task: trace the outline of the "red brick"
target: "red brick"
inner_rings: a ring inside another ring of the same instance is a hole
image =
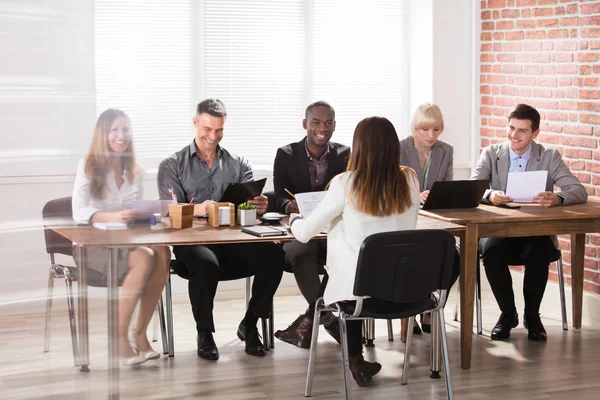
[[[570,113],[569,116],[569,121],[572,122],[577,122],[578,118],[578,114],[576,113]]]
[[[480,40],[483,41],[491,41],[492,39],[492,33],[490,32],[482,32],[480,35]]]
[[[507,0],[507,6],[510,7],[514,7],[515,3],[515,0]]]
[[[557,82],[556,77],[544,76],[542,77],[538,77],[536,81],[537,85],[540,86],[556,86],[557,84]]]
[[[547,119],[551,121],[567,121],[568,117],[566,113],[558,112],[548,112],[547,115]]]
[[[580,90],[579,93],[579,97],[582,99],[600,99],[600,90]]]
[[[581,108],[585,111],[589,111],[600,112],[600,102],[587,101],[586,103],[585,101],[580,103],[582,107]],[[595,129],[600,132],[600,126]]]
[[[597,148],[597,139],[590,137],[579,137],[578,140],[578,145],[582,147],[593,148]],[[600,172],[600,170],[598,171],[595,172]]]
[[[595,53],[578,53],[578,61],[584,63],[592,63],[598,61],[598,54],[597,52]]]
[[[506,113],[504,108],[496,107],[494,107],[493,110],[493,115],[498,116],[506,116],[504,115],[508,113]]]
[[[578,129],[578,133],[581,134],[591,136],[592,134],[592,127],[590,126],[583,126],[579,125],[577,131]]]
[[[487,139],[481,139],[481,147],[483,148],[487,147],[491,144],[489,140]]]
[[[535,8],[533,11],[534,16],[540,17],[541,16],[551,16],[553,15],[553,11],[552,8]]]
[[[592,157],[592,151],[590,150],[577,149],[577,156],[578,158],[587,159],[591,159]]]
[[[505,84],[506,77],[499,75],[488,75],[486,81],[491,84]]]
[[[554,43],[554,49],[558,51],[574,51],[578,50],[578,43],[575,41],[558,41]]]
[[[489,96],[482,96],[481,101],[482,104],[491,105],[495,104],[494,103],[494,98]]]
[[[493,51],[498,52],[502,51],[502,43],[493,43]]]
[[[516,27],[520,29],[528,29],[535,28],[536,26],[536,21],[534,20],[517,20],[516,23]]]
[[[509,85],[513,85],[514,83],[514,76],[510,76],[510,75],[506,77],[506,83]]]
[[[539,65],[525,65],[524,68],[524,74],[531,75],[539,75],[543,74],[543,66]]]
[[[500,90],[501,95],[518,96],[519,94],[519,90],[517,87],[511,86],[502,86]]]
[[[482,11],[481,14],[481,20],[490,20],[491,18],[491,12],[489,11]]]
[[[543,49],[543,42],[525,42],[523,45],[523,50],[528,51],[539,51]]]
[[[481,85],[480,88],[480,94],[489,94],[491,93],[490,86],[486,85]]]
[[[597,112],[596,114],[580,114],[579,117],[580,122],[584,123],[595,124],[600,124],[600,116]]]
[[[557,65],[556,68],[556,73],[559,74],[577,74],[578,69],[576,64],[570,64],[568,65]]]
[[[570,29],[569,32],[569,37],[574,39],[579,38],[579,29],[575,28],[577,29]]]
[[[565,97],[574,99],[578,98],[578,89],[576,88],[569,88],[565,90]]]
[[[549,30],[548,33],[548,38],[550,39],[563,38],[568,38],[569,36],[569,31],[565,29],[559,29],[555,30]]]
[[[510,42],[508,43],[504,43],[503,46],[503,50],[506,51],[510,51],[517,52],[522,50],[524,48],[523,47],[522,43],[514,42]]]
[[[488,0],[487,8],[502,8],[506,7],[506,0]]]
[[[582,75],[590,75],[592,72],[592,67],[588,65],[581,65],[579,68],[579,74]]]
[[[584,170],[585,166],[585,162],[581,160],[577,160],[577,161],[574,160],[569,162],[569,168],[572,170],[576,170],[580,171]]]
[[[503,18],[507,18],[516,19],[520,18],[520,10],[516,9],[506,9],[501,11],[501,17]]]
[[[552,92],[552,96],[557,99],[561,99],[565,97],[565,93],[564,90],[560,89],[553,89]]]
[[[599,50],[600,48],[600,40],[591,40],[590,43],[589,48],[592,50]]]
[[[526,38],[527,40],[532,39],[545,39],[546,37],[546,31],[542,30],[528,30],[530,31],[526,31]],[[510,33],[511,32],[507,33],[507,38]]]
[[[556,16],[561,15],[565,15],[566,12],[565,7],[559,6],[554,8],[554,15]]]
[[[600,74],[600,64],[598,65],[594,65],[593,68],[593,73],[596,74]]]
[[[482,43],[481,46],[480,51],[483,52],[491,52],[492,50],[492,44],[490,43]]]
[[[494,30],[495,26],[495,23],[490,21],[483,21],[481,27],[482,31],[483,31],[490,30],[488,31]]]
[[[487,53],[483,53],[481,54],[480,55],[480,62],[484,63],[489,62],[494,62],[495,60],[494,54]]]
[[[546,75],[554,75],[556,72],[556,66],[552,65],[544,65],[543,68],[543,73]]]
[[[555,5],[557,4],[557,0],[537,0],[537,5]]]
[[[498,95],[499,93],[499,87],[497,86],[493,86],[491,87],[492,91],[492,95]]]
[[[492,108],[490,107],[481,106],[480,109],[480,114],[483,115],[492,115]]]
[[[581,18],[581,25],[584,26],[588,25],[595,26],[600,26],[600,15],[596,15],[598,16],[588,16]]]
[[[563,126],[560,124],[550,124],[548,128],[549,131],[555,133],[562,133],[563,129]]]
[[[495,130],[488,128],[483,128],[483,126],[480,130],[480,134],[481,136],[494,137],[495,135]]]
[[[552,51],[554,46],[553,42],[551,41],[546,41],[545,43],[544,41],[543,50],[546,51]]]
[[[558,26],[559,19],[540,19],[538,20],[537,21],[537,26],[540,27],[554,27]]]
[[[518,0],[516,1],[516,5],[519,9],[519,7],[530,6],[535,6],[536,4],[536,0]]]
[[[591,179],[591,174],[587,173],[578,172],[574,172],[574,175],[578,178],[581,183],[590,183]]]
[[[534,86],[536,83],[536,77],[532,76],[517,76],[515,82],[517,85],[522,86]]]
[[[586,86],[598,86],[599,82],[599,78],[597,77],[589,77],[583,79],[583,85]]]
[[[481,65],[480,70],[481,73],[487,73],[491,72],[491,65]]]
[[[505,64],[503,67],[503,73],[508,74],[521,74],[523,69],[524,68],[520,65],[512,64]]]
[[[571,5],[567,5],[566,10],[568,15],[569,14],[578,14],[578,6],[577,4],[573,4]]]
[[[540,141],[544,143],[551,144],[555,144],[555,145],[559,144],[560,139],[560,135],[554,135],[542,133],[543,134],[539,134],[538,139]]]
[[[500,19],[500,14],[498,10],[493,10],[492,13],[492,18],[495,20]]]
[[[506,121],[505,119],[497,118],[489,118],[488,121],[488,125],[490,126],[501,127],[505,127],[506,125]]]
[[[510,20],[506,21],[500,21],[496,22],[496,29],[501,30],[507,30],[514,29],[515,24],[514,21]]]
[[[513,54],[502,53],[500,54],[496,54],[496,61],[501,62],[515,62],[515,55]]]
[[[527,53],[517,53],[516,56],[516,61],[519,63],[525,63],[529,62],[529,54]]]
[[[492,36],[493,40],[504,40],[505,34],[502,32],[494,32]]]
[[[551,57],[551,61],[556,63],[557,62],[572,62],[573,60],[573,54],[571,53],[565,52],[561,52],[559,53],[553,53]]]
[[[582,28],[580,31],[580,37],[585,38],[596,38],[600,37],[600,28]]]
[[[560,18],[560,26],[579,26],[579,18],[577,17],[563,17],[565,18]]]
[[[506,40],[523,40],[524,38],[524,33],[521,31],[514,31],[512,32],[507,32],[505,36],[506,38]]]
[[[530,18],[532,15],[532,9],[521,9],[521,18]]]
[[[536,99],[535,102],[535,107],[539,109],[555,110],[558,109],[558,105],[557,101],[552,100],[548,100]]]
[[[595,2],[591,2],[591,4],[581,4],[580,10],[581,14],[593,14],[600,13],[600,3]]]
[[[552,96],[552,91],[551,89],[543,88],[534,88],[533,91],[533,97],[547,98],[551,98]]]
[[[562,110],[578,110],[578,102],[574,101],[560,101],[559,104],[559,108]]]
[[[515,102],[513,98],[505,97],[497,97],[495,100],[495,104],[500,106],[504,106],[511,107],[515,105]]]

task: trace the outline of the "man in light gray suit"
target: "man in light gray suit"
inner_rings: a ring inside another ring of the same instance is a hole
[[[533,202],[548,207],[584,203],[587,199],[587,191],[564,163],[559,152],[552,149],[547,149],[534,141],[539,133],[540,115],[536,109],[526,104],[519,104],[508,116],[507,142],[492,145],[484,149],[471,179],[490,179],[490,189],[486,191],[482,202],[499,206],[512,202],[511,198],[505,194],[509,172],[537,171],[542,170],[548,171],[546,190],[533,197]],[[557,260],[561,255],[552,237],[547,236],[503,238],[480,238],[479,247],[488,280],[501,311],[500,318],[492,330],[491,339],[496,340],[508,339],[511,329],[518,325],[518,315],[516,309],[511,276],[508,265],[525,265],[523,292],[525,302],[524,325],[528,330],[528,339],[536,341],[547,341],[547,334],[539,316],[539,310],[548,278],[549,263]],[[561,190],[554,193],[553,186],[558,186]]]

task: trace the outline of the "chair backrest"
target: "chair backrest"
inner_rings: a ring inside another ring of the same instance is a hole
[[[274,191],[268,191],[263,193],[268,199],[268,205],[267,212],[279,212],[278,208],[277,199]]]
[[[449,289],[451,282],[451,275],[455,253],[455,237],[446,230],[430,229],[432,230],[416,230],[379,233],[367,237],[362,244],[359,254],[354,286],[354,294],[358,296],[369,296],[395,303],[407,303],[420,300],[439,289]]]
[[[51,218],[72,218],[72,208],[71,197],[65,197],[61,198],[55,199],[46,203],[43,209],[43,219],[45,220]],[[50,229],[44,228],[44,232],[46,245],[46,249],[48,254],[59,253],[71,256],[72,254],[72,242],[58,234]]]

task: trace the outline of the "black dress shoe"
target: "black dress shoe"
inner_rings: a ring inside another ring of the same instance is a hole
[[[368,362],[363,358],[362,354],[358,355],[349,357],[349,368],[352,375],[354,379],[360,387],[367,386],[372,379],[381,369],[381,364],[374,362]]]
[[[243,320],[238,327],[237,335],[240,340],[245,342],[245,352],[250,355],[262,357],[266,355],[264,346],[260,339],[257,328],[255,327],[246,327]]]
[[[337,318],[335,318],[330,322],[324,325],[324,327],[326,331],[329,335],[335,339],[338,344],[341,344],[339,322]]]
[[[528,331],[528,339],[533,341],[546,342],[547,340],[547,334],[545,329],[541,321],[539,314],[531,317],[526,315],[524,318],[524,326]]]
[[[518,314],[516,313],[513,315],[509,315],[502,313],[501,314],[498,321],[492,330],[491,335],[491,340],[500,340],[509,339],[511,330],[518,325]]]
[[[198,333],[197,342],[197,352],[198,356],[204,359],[209,360],[219,360],[219,353],[211,331],[206,330]]]

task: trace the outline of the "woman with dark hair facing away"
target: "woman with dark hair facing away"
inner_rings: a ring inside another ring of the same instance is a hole
[[[79,161],[72,197],[73,219],[79,223],[108,222],[128,222],[134,220],[137,214],[131,207],[133,200],[141,199],[143,191],[142,185],[143,177],[140,166],[136,164],[129,117],[122,110],[108,109],[101,114],[97,120],[90,148],[84,160]],[[143,363],[148,360],[160,358],[160,354],[152,349],[147,337],[146,331],[169,273],[170,251],[167,246],[139,246],[134,248],[120,250],[118,258],[118,276],[122,289],[119,301],[119,349],[125,365],[131,366]],[[87,248],[83,261],[89,270],[93,270],[102,282],[106,283],[108,250],[100,248]],[[134,309],[139,301],[139,310],[132,343],[128,339],[129,327]],[[75,245],[73,252],[76,263],[79,259],[82,249]]]
[[[290,229],[298,241],[306,242],[328,226],[328,248],[326,268],[329,276],[324,293],[325,305],[340,301],[356,301],[353,290],[359,251],[365,238],[375,233],[415,229],[419,208],[419,179],[411,168],[399,166],[400,146],[397,134],[391,122],[384,117],[371,117],[363,120],[356,127],[353,138],[352,151],[347,171],[332,179],[328,193],[311,215],[305,219],[295,213],[290,216]],[[347,330],[350,372],[359,386],[367,385],[382,367],[379,363],[365,361],[362,354],[362,320],[349,320],[347,324]]]

